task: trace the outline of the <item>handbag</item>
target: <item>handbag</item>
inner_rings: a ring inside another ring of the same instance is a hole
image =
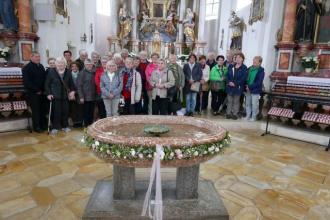
[[[177,92],[177,89],[175,85],[167,89],[167,98],[173,98]],[[167,72],[167,83],[168,81],[168,70]]]
[[[200,84],[201,86],[200,82],[195,82],[191,85],[190,90],[193,92],[200,92],[200,86],[201,88]]]
[[[202,84],[202,91],[209,91],[209,87],[210,89],[209,84],[208,82],[204,82],[206,83]]]
[[[177,96],[176,101],[173,101],[173,100],[169,102],[169,110],[171,114],[172,112],[175,113],[180,110],[182,109],[182,105],[180,97],[180,92],[179,90],[177,94],[176,94]]]
[[[220,90],[221,84],[223,82],[219,81],[211,81],[210,83],[211,91],[218,92]]]

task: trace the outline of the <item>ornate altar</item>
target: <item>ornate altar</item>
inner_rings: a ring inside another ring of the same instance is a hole
[[[135,0],[130,1],[124,0],[120,3],[116,2],[112,11],[117,15],[113,17],[117,22],[118,28],[114,27],[116,34],[108,37],[110,48],[113,52],[118,51],[119,48],[126,48],[134,52],[145,50],[149,53],[154,52],[158,52],[162,57],[166,57],[171,53],[183,54],[184,48],[189,48],[189,51],[196,51],[203,52],[206,44],[203,40],[198,38],[197,34],[198,25],[195,21],[196,15],[200,13],[193,10],[203,10],[197,4],[190,9],[192,5],[189,2],[181,0],[143,0],[139,1]],[[201,24],[205,18],[198,18]],[[123,14],[124,7],[126,10]]]

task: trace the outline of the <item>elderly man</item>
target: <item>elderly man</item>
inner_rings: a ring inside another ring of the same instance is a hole
[[[85,127],[86,127],[91,124],[92,124],[93,120],[95,104],[96,93],[95,76],[95,70],[94,65],[91,59],[86,59],[84,65],[85,65],[85,69],[81,71],[78,77],[77,82],[77,89],[80,100],[80,103],[84,104],[83,105],[83,122]]]
[[[79,57],[76,61],[79,65],[79,71],[83,70],[84,68],[84,61],[88,58],[88,54],[86,50],[83,49],[79,51]]]
[[[40,62],[40,54],[37,52],[32,52],[30,62],[22,68],[23,77],[23,81],[24,87],[26,91],[27,99],[32,111],[32,122],[34,131],[39,133],[47,129],[46,111],[45,102],[46,104],[46,99],[44,95],[44,85],[46,77],[46,72],[44,66]]]

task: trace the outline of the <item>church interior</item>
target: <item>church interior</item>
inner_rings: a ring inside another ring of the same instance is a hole
[[[94,0],[0,0],[0,219],[120,219],[124,220],[151,219],[160,220],[164,219],[301,220],[330,220],[330,81],[330,0]]]

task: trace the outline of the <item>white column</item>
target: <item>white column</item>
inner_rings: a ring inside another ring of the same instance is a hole
[[[179,17],[180,21],[183,21],[185,16],[186,6],[186,0],[181,0],[180,2]],[[183,24],[179,24],[179,31],[178,42],[183,42]]]
[[[137,19],[138,7],[137,0],[131,0],[131,17],[133,17],[134,18],[132,28],[132,40],[134,40],[138,39],[137,34]]]
[[[204,37],[205,22],[206,10],[206,1],[199,1],[199,15],[198,32],[198,42],[201,42],[205,40]]]
[[[110,31],[111,37],[117,37],[118,35],[118,2],[120,1],[110,1],[110,10],[111,8],[110,15],[110,22],[109,24],[111,27]]]

